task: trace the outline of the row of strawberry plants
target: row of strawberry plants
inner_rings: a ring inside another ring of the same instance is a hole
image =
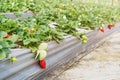
[[[15,14],[18,18],[14,20],[6,17],[2,13],[0,16],[0,60],[1,60],[9,56],[10,50],[12,48],[22,48],[20,47],[30,48],[33,52],[37,51],[36,59],[42,60],[44,59],[46,55],[46,51],[47,45],[44,43],[41,42],[54,40],[59,43],[59,40],[63,39],[65,35],[66,35],[70,34],[75,36],[79,39],[81,39],[83,43],[87,43],[87,38],[85,35],[85,33],[79,34],[76,28],[93,29],[100,28],[101,31],[104,32],[104,30],[101,26],[103,25],[101,24],[108,24],[112,23],[111,26],[113,26],[113,23],[119,21],[120,19],[120,12],[119,14],[120,7],[105,6],[99,5],[90,4],[86,4],[75,2],[74,2],[67,0],[66,1],[62,0],[57,0],[59,1],[53,0],[50,1],[48,0],[41,1],[37,0],[12,0],[1,0],[0,6],[0,12],[14,12]],[[34,14],[34,16],[24,19],[26,20],[21,20],[21,18],[22,16],[20,11],[29,11],[29,10],[33,12]],[[15,61],[17,60],[13,57],[12,56],[10,61],[14,62]],[[43,48],[44,49],[40,49],[42,44]],[[43,61],[39,63],[46,63]]]

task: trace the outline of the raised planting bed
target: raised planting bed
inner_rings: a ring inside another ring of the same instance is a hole
[[[119,25],[117,24],[114,28],[114,24],[120,21],[120,12],[119,14],[120,7],[118,6],[107,6],[91,4],[87,4],[76,2],[75,2],[68,0],[57,0],[59,1],[53,0],[35,0],[9,1],[3,0],[1,1],[0,2],[0,79],[3,80],[24,80],[28,79],[29,80],[40,79],[58,67],[67,62],[78,55],[83,54],[84,52],[94,48],[100,44],[107,36],[119,30]],[[107,25],[106,27],[103,25]]]
[[[0,61],[0,80],[39,80],[46,76],[47,74],[56,69],[62,65],[66,63],[72,59],[79,55],[84,54],[84,52],[88,51],[98,46],[101,42],[105,41],[105,38],[113,33],[117,31],[120,31],[120,26],[119,22],[114,28],[110,30],[106,27],[103,28],[105,28],[105,32],[103,34],[102,32],[98,30],[88,31],[88,33],[86,34],[88,38],[88,43],[86,44],[82,44],[81,40],[79,40],[76,38],[72,36],[68,36],[64,38],[64,39],[60,41],[60,44],[56,44],[58,43],[51,41],[53,42],[48,42],[49,47],[48,52],[47,59],[46,57],[47,68],[45,69],[41,69],[38,64],[37,62],[38,61],[34,59],[35,55],[36,54],[31,53],[31,50],[29,49],[13,49],[11,50],[13,55],[14,55],[18,58],[18,62],[16,62],[13,64],[8,61],[9,60]],[[80,30],[81,33],[84,30]]]

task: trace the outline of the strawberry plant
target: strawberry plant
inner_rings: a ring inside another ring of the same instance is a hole
[[[0,60],[4,59],[4,58],[8,57],[8,56],[10,52],[10,48],[12,48],[16,46],[16,44],[15,43],[18,38],[18,36],[16,35],[11,35],[11,36],[6,38],[7,35],[8,37],[8,34],[6,32],[2,31],[0,31]]]
[[[72,35],[75,36],[82,41],[83,44],[87,43],[88,39],[85,33],[79,34],[76,28],[81,28],[89,30],[92,29],[92,30],[100,28],[98,29],[103,32],[104,32],[104,28],[100,26],[103,24],[109,24],[107,28],[111,29],[114,25],[112,25],[116,22],[119,22],[120,20],[120,15],[119,10],[120,12],[120,7],[118,6],[108,6],[95,4],[85,3],[76,2],[71,0],[0,0],[0,60],[2,60],[8,57],[10,52],[10,49],[13,48],[28,48],[32,50],[32,52],[37,52],[36,57],[39,61],[39,63],[42,68],[46,68],[45,56],[46,57],[47,56],[47,52],[46,51],[48,47],[49,46],[45,43],[42,43],[42,42],[54,40],[55,41],[60,44],[60,40],[64,38],[64,36],[68,35]],[[14,20],[6,17],[3,13],[7,13],[5,12],[11,12],[16,14],[17,19]],[[30,11],[35,15],[27,18],[23,20],[20,19],[23,17],[22,12],[26,12],[26,11]],[[18,60],[14,57],[13,56],[10,60],[13,62],[17,61]],[[112,24],[109,23],[114,23]]]

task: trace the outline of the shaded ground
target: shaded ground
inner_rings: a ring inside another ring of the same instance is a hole
[[[50,75],[48,75],[50,76],[44,79],[45,80],[52,80],[50,79],[59,80],[120,80],[120,32],[118,32],[112,35],[107,39],[106,40],[104,44],[103,44],[99,47],[77,62],[77,63],[73,65],[68,69],[69,68],[62,69],[55,71]]]

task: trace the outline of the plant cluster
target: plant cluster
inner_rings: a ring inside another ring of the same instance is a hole
[[[114,23],[119,21],[120,19],[120,15],[119,10],[120,12],[120,7],[116,6],[107,6],[92,4],[87,3],[87,4],[76,2],[69,0],[0,0],[0,13],[5,13],[10,12],[15,13],[15,14],[18,18],[14,20],[6,17],[4,14],[0,14],[0,60],[1,60],[7,57],[10,52],[10,49],[13,48],[19,48],[24,47],[29,48],[34,52],[37,50],[41,43],[45,41],[49,41],[53,40],[59,43],[59,40],[63,39],[65,35],[73,35],[77,37],[79,39],[84,38],[82,39],[83,43],[86,43],[88,39],[87,38],[86,36],[82,34],[82,35],[78,33],[76,28],[91,29],[93,30],[98,28],[102,26],[102,24],[114,24]],[[34,16],[26,18],[25,20],[21,20],[22,15],[22,12],[27,12],[25,11],[30,11],[34,13]]]

